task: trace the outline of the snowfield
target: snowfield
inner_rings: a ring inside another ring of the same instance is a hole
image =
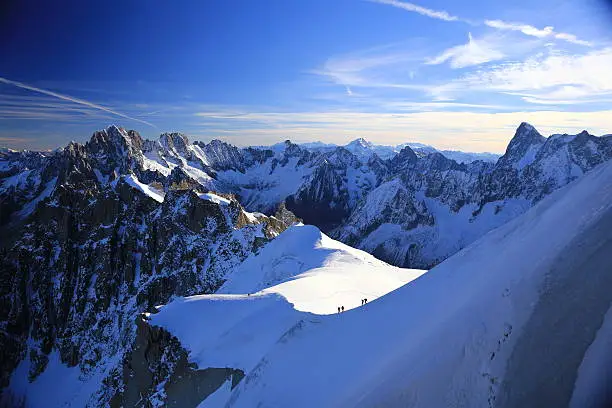
[[[151,324],[164,327],[180,339],[182,344],[190,351],[190,358],[202,369],[209,367],[231,367],[250,372],[271,349],[289,332],[307,321],[318,321],[321,315],[337,314],[337,306],[344,306],[345,312],[361,306],[361,298],[371,301],[422,275],[425,271],[396,268],[380,261],[368,254],[331,239],[312,226],[299,225],[290,228],[274,239],[257,254],[249,258],[234,271],[216,294],[180,298],[161,308],[159,313],[150,315]]]
[[[604,318],[612,303],[610,259],[612,244],[612,161],[596,168],[582,178],[548,196],[524,214],[488,234],[417,279],[421,272],[398,270],[375,261],[362,252],[346,248],[321,235],[320,241],[310,227],[299,227],[286,232],[289,242],[297,231],[305,231],[306,241],[315,245],[285,242],[282,235],[231,275],[221,291],[225,293],[249,291],[246,295],[199,296],[175,301],[151,316],[152,324],[163,326],[179,338],[199,367],[230,367],[243,369],[247,375],[231,393],[224,389],[214,394],[219,406],[244,407],[347,407],[402,406],[414,407],[565,406],[588,400],[588,395],[601,395],[602,383],[590,383],[588,378],[609,378],[608,359],[597,359],[606,348]],[[379,298],[340,315],[314,315],[333,312],[340,299],[348,303],[347,290],[351,299],[377,294]],[[409,283],[386,295],[373,284],[385,276],[388,292],[405,282]]]
[[[288,229],[268,244],[255,256],[250,257],[233,272],[225,283],[216,293],[221,294],[246,294],[258,292],[260,294],[278,294],[285,298],[296,310],[324,315],[337,313],[337,306],[344,306],[345,310],[361,306],[361,299],[373,300],[399,287],[423,274],[424,270],[397,268],[378,260],[371,255],[329,238],[316,227],[307,225],[299,225]]]

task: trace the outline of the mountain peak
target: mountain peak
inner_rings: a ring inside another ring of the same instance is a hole
[[[591,136],[589,132],[586,130],[584,130],[580,132],[577,136],[582,137],[586,137]]]
[[[361,137],[354,140],[347,144],[347,146],[353,146],[357,147],[370,148],[372,145],[372,143],[368,141]]]
[[[212,139],[208,144],[201,142],[197,142],[199,141],[193,142],[196,144],[203,147],[207,145],[211,146],[212,147],[223,147],[230,146],[228,143],[222,140],[218,139]]]
[[[519,131],[531,131],[535,130],[535,127],[529,123],[527,122],[521,122],[521,123],[517,129],[517,133]]]
[[[500,159],[500,164],[509,164],[520,169],[533,162],[538,149],[545,143],[546,139],[530,124],[526,122],[522,122],[517,129],[514,136],[511,140],[504,155]]]
[[[109,140],[119,141],[122,139],[128,139],[128,135],[124,128],[114,124],[112,124],[105,129],[100,132],[103,133],[108,136]]]
[[[544,142],[545,138],[536,130],[534,126],[526,122],[522,122],[517,129],[514,136],[509,144],[508,149],[510,149],[515,144],[519,143],[524,144],[524,143],[533,144],[540,144]]]
[[[187,136],[181,133],[175,132],[170,133],[166,132],[166,133],[161,134],[159,139],[161,144],[165,147],[169,149],[173,148],[178,151],[183,151],[189,143]]]
[[[398,154],[391,159],[391,165],[397,172],[411,166],[418,161],[418,157],[414,151],[409,146],[405,146]]]
[[[143,138],[134,130],[127,131],[123,128],[113,124],[102,130],[94,132],[88,144],[95,150],[109,151],[115,149],[118,151],[122,152],[127,149],[129,151],[137,150],[141,148],[143,143]]]
[[[109,133],[117,133],[117,132],[121,133],[125,130],[124,129],[115,124],[112,124],[108,126],[106,130]]]

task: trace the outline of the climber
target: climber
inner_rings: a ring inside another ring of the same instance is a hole
[[[338,313],[342,312],[341,311],[341,309],[339,306],[338,308]]]
[[[341,311],[344,312],[344,306],[341,306]]]

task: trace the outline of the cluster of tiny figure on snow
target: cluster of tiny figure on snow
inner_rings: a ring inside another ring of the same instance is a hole
[[[340,313],[344,312],[344,306],[338,306],[338,313]],[[362,306],[366,304],[367,302],[367,298],[363,298],[365,299],[361,299],[361,304]]]

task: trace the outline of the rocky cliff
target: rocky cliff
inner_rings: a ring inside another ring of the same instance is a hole
[[[3,184],[3,211],[12,211],[4,223],[0,272],[0,345],[3,349],[1,384],[11,389],[24,382],[36,384],[39,376],[58,361],[69,367],[78,367],[79,379],[88,391],[71,397],[73,401],[96,406],[127,398],[123,362],[132,349],[138,330],[134,322],[139,314],[167,302],[174,296],[214,292],[223,282],[227,272],[296,220],[283,206],[278,218],[246,212],[232,194],[213,193],[189,175],[194,171],[179,163],[168,176],[147,166],[142,148],[144,143],[137,133],[113,127],[94,135],[86,145],[73,143],[59,151],[42,156],[7,153],[10,171]],[[171,151],[186,148],[175,141]]]

